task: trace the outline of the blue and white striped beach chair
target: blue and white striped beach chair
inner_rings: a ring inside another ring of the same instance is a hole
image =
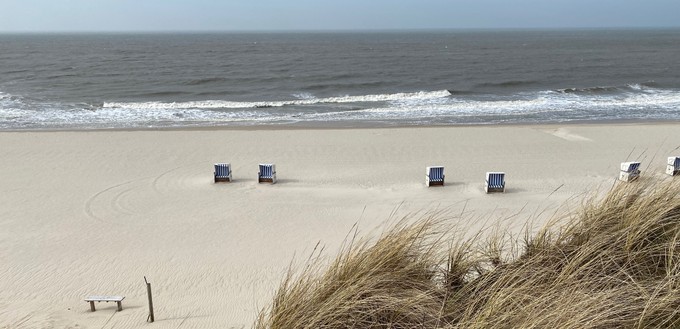
[[[259,164],[258,181],[258,183],[265,182],[276,183],[276,169],[274,164]]]
[[[680,157],[669,157],[668,159],[666,173],[672,176],[679,175],[680,173]]]
[[[620,170],[619,180],[627,182],[630,182],[638,178],[640,174],[640,170],[639,170],[641,163],[634,161],[632,162],[625,162],[621,163]]]
[[[230,163],[218,163],[214,165],[215,170],[214,173],[214,181],[215,183],[220,182],[231,182],[232,180],[232,173]]]
[[[505,186],[505,179],[504,181],[505,173],[503,172],[487,172],[486,175],[485,185],[485,189],[486,193],[497,192],[504,192]]]
[[[444,167],[442,166],[428,166],[430,167],[426,167],[426,185],[428,186],[439,185],[444,185]]]

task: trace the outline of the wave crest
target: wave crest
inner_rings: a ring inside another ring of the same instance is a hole
[[[621,86],[601,86],[578,88],[570,88],[558,89],[554,92],[569,94],[569,93],[578,94],[602,94],[624,92],[629,92],[652,91],[658,85],[653,81],[642,83],[634,83],[628,84]]]
[[[227,109],[250,108],[265,108],[289,106],[338,103],[375,102],[415,100],[441,98],[451,96],[451,93],[447,90],[440,90],[438,91],[425,91],[410,93],[378,94],[372,95],[331,97],[321,98],[307,98],[283,101],[257,102],[237,102],[221,100],[190,101],[186,102],[106,102],[102,107],[107,108],[136,109]]]

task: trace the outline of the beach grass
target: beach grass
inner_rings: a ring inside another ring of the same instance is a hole
[[[408,216],[399,220],[376,238],[360,238],[353,232],[336,258],[329,261],[323,257],[324,251],[317,252],[301,267],[292,265],[269,306],[261,311],[255,324],[257,329],[312,328],[643,328],[667,328],[680,326],[680,181],[646,178],[634,183],[617,183],[609,192],[586,197],[578,209],[554,218],[536,231],[528,227],[518,236],[507,233],[464,232],[446,212],[434,211],[415,218]]]

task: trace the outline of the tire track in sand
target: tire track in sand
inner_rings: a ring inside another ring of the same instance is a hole
[[[139,180],[133,180],[114,185],[104,189],[94,194],[85,202],[84,206],[84,210],[87,216],[98,221],[102,223],[112,224],[112,223],[99,216],[94,213],[93,208],[93,203],[98,200],[104,195],[109,192],[126,185],[127,185],[135,182]],[[121,198],[122,194],[129,192],[132,189],[127,189],[120,192],[110,199],[110,203],[112,207],[116,204],[117,200]]]
[[[156,176],[155,177],[152,182],[152,187],[153,191],[160,195],[166,195],[173,189],[180,189],[191,188],[198,181],[202,181],[204,177],[205,183],[212,182],[212,175],[204,174],[198,174],[194,171],[181,171],[201,165],[205,162],[200,162],[176,167],[163,172]],[[166,179],[169,175],[173,178],[169,181]],[[169,174],[176,174],[172,176]],[[193,181],[194,184],[190,183]]]
[[[186,179],[196,178],[195,174],[184,173],[173,176],[169,185],[167,180],[168,176],[182,169],[192,167],[199,164],[190,164],[172,168],[154,176],[150,176],[132,180],[110,186],[92,195],[84,204],[84,211],[88,217],[102,223],[114,224],[112,220],[105,218],[121,214],[127,216],[135,215],[135,212],[125,206],[123,201],[125,196],[135,190],[135,186],[128,186],[135,183],[150,184],[153,191],[159,195],[166,195],[169,191],[168,187],[185,188],[189,186]],[[98,204],[102,199],[106,203],[102,206],[109,211],[109,216],[103,215],[97,211]],[[120,223],[117,219],[116,223]]]

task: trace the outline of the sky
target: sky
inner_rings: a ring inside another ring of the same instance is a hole
[[[369,30],[454,29],[599,28],[635,28],[680,27],[680,0],[447,0],[200,0],[0,0],[0,32],[106,32],[243,31]]]

